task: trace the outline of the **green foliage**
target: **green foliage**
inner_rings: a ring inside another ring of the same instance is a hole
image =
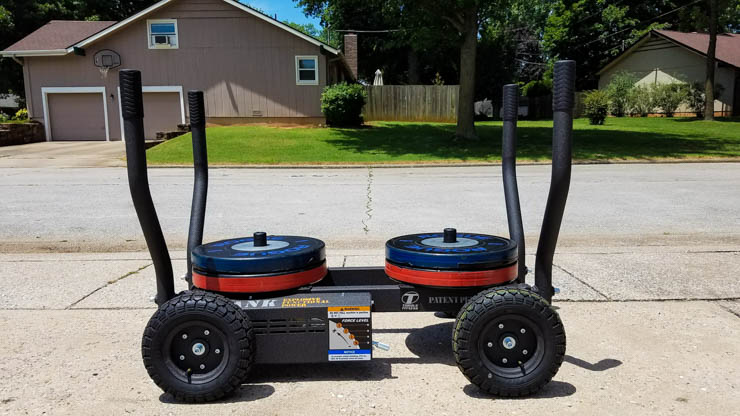
[[[686,104],[696,113],[697,117],[704,117],[704,111],[706,102],[705,95],[705,90],[704,83],[698,82],[694,82],[687,86],[688,90],[686,100]],[[714,90],[714,98],[717,99],[721,96],[724,91],[724,87],[721,84],[715,83]]]
[[[321,109],[325,116],[328,124],[332,126],[360,126],[362,123],[362,109],[367,100],[367,96],[364,86],[357,84],[349,84],[343,83],[327,86],[322,93],[321,98]]]
[[[589,120],[590,124],[595,125],[603,125],[608,112],[609,102],[609,97],[606,91],[600,90],[593,90],[586,93],[584,97],[584,114]]]
[[[666,117],[672,117],[681,104],[687,101],[688,97],[688,89],[686,84],[675,82],[658,84],[653,87],[653,97],[655,106],[661,108]]]
[[[29,117],[28,110],[24,108],[18,110],[15,114],[13,118],[15,120],[28,120]]]
[[[522,95],[528,97],[538,97],[550,95],[552,91],[552,79],[546,79],[544,80],[534,80],[527,83],[522,87]]]
[[[8,121],[9,119],[8,115],[3,112],[0,111],[0,123],[3,123]]]
[[[615,57],[652,29],[661,29],[669,27],[675,20],[675,14],[665,14],[674,10],[679,6],[673,0],[659,0],[651,2],[632,0],[613,1],[597,0],[555,0],[544,30],[543,47],[549,56],[559,59],[575,59],[578,63],[578,73],[577,88],[582,89],[595,88],[598,80],[596,72]]]
[[[289,21],[284,21],[285,24],[307,35],[317,39],[334,47],[338,47],[339,43],[339,32],[329,31],[325,28],[318,29],[314,24],[310,23],[301,24]],[[329,34],[327,37],[327,31]]]
[[[434,79],[432,81],[432,85],[443,86],[444,84],[444,80],[441,76],[439,72],[438,71],[435,75]]]
[[[643,116],[641,117],[646,117],[655,110],[655,106],[652,86],[646,85],[637,85],[628,92],[626,108],[629,114]]]
[[[621,71],[614,74],[606,88],[609,99],[609,109],[611,114],[617,117],[623,117],[627,111],[628,105],[628,97],[637,80],[636,76],[626,71]]]

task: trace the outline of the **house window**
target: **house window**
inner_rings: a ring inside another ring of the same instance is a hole
[[[174,49],[178,48],[177,20],[172,19],[163,19],[159,20],[147,20],[149,49]]]
[[[318,80],[319,76],[318,69],[318,60],[317,56],[296,56],[296,81],[297,85],[318,85]]]

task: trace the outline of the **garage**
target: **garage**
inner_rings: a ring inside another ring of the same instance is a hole
[[[50,88],[43,91],[46,135],[48,141],[104,141],[108,139],[108,129],[106,117],[107,110],[103,91],[92,91],[88,88]]]
[[[183,123],[180,92],[166,91],[152,91],[145,87],[143,89],[144,123],[145,137],[148,141],[155,139],[158,132],[170,132],[178,130],[177,125]]]

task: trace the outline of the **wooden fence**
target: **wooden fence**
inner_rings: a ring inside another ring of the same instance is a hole
[[[457,114],[459,85],[446,85],[442,86],[430,85],[388,85],[384,86],[367,86],[368,100],[363,112],[365,121],[377,120],[396,121],[456,122]]]

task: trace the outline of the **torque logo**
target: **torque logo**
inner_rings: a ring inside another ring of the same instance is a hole
[[[415,311],[420,309],[418,303],[420,296],[417,292],[413,291],[409,291],[402,294],[401,299],[402,304],[401,306],[401,310]]]

